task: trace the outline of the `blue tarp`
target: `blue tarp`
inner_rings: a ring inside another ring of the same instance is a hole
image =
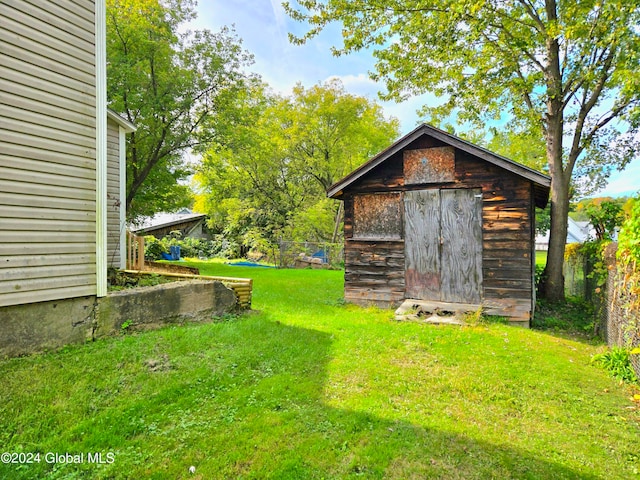
[[[170,253],[161,252],[161,256],[163,260],[176,261],[181,259],[181,247],[179,246],[170,246]]]
[[[328,261],[327,252],[323,251],[324,250],[319,250],[312,255],[312,258],[319,258],[321,259],[323,263],[328,263]]]
[[[228,263],[227,264],[227,265],[234,266],[255,267],[270,268],[275,268],[274,266],[266,265],[253,262],[245,261],[240,261],[242,262]]]

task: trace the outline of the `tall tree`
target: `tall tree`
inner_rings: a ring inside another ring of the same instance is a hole
[[[298,0],[298,6],[285,5],[293,19],[308,22],[311,28],[307,34],[291,40],[301,43],[315,36],[331,22],[342,22],[343,46],[333,50],[336,55],[371,48],[377,61],[373,78],[387,83],[385,98],[402,99],[409,95],[431,92],[441,96],[443,104],[424,110],[436,122],[453,113],[461,120],[481,123],[505,115],[511,117],[511,126],[521,132],[541,130],[544,137],[548,170],[551,177],[551,232],[544,293],[550,300],[562,300],[564,296],[562,268],[568,217],[570,184],[574,171],[595,177],[608,174],[611,166],[622,168],[638,148],[640,89],[638,85],[640,9],[635,1],[617,0]]]
[[[221,226],[228,225],[231,213],[227,207],[242,208],[253,218],[245,226],[259,221],[271,240],[280,235],[312,235],[314,240],[329,240],[339,214],[337,202],[325,200],[326,188],[388,145],[398,134],[398,120],[386,120],[380,106],[365,98],[349,94],[340,82],[332,81],[306,89],[298,84],[290,97],[281,97],[268,92],[265,86],[257,84],[237,107],[235,116],[227,117],[227,127],[220,143],[209,151],[197,176],[201,192],[198,206],[211,213]]]
[[[195,16],[193,0],[107,0],[107,94],[110,107],[122,114],[139,128],[129,136],[127,152],[127,213],[130,218],[152,214],[162,210],[173,210],[191,202],[189,190],[182,182],[191,172],[183,158],[185,153],[211,141],[216,129],[209,128],[205,131],[200,127],[204,122],[223,111],[243,84],[242,68],[249,63],[250,57],[241,49],[239,40],[227,29],[215,33],[204,31],[180,33],[180,28]]]

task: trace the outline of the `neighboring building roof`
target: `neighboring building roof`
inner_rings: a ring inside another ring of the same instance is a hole
[[[132,232],[136,233],[141,232],[149,233],[155,230],[163,229],[171,226],[180,224],[191,221],[204,220],[207,216],[206,214],[202,214],[187,212],[181,212],[177,213],[159,213],[151,217],[146,219],[139,224],[132,228]]]
[[[107,117],[111,119],[124,129],[126,133],[130,133],[134,132],[138,129],[134,124],[130,122],[114,111],[108,108],[107,109]]]
[[[590,234],[591,226],[589,222],[579,222],[575,221],[569,217],[568,222],[567,243],[582,243],[588,240]]]
[[[568,226],[566,243],[582,243],[588,240],[590,236],[595,237],[591,223],[583,221],[578,222],[569,217],[568,220]],[[549,234],[548,230],[545,234],[536,236],[535,243],[538,244],[548,244],[549,240]]]
[[[430,125],[423,124],[418,127],[375,156],[370,160],[327,189],[327,195],[331,198],[338,198],[342,195],[343,190],[419,138],[425,135],[431,137],[511,172],[534,183],[536,206],[543,208],[547,205],[551,181],[550,177],[528,167],[476,145]]]

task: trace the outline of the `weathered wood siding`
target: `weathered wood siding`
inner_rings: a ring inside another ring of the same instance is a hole
[[[0,5],[0,105],[0,306],[96,294],[96,166],[95,21],[94,2],[86,0],[56,2],[43,0],[14,0]]]
[[[124,227],[120,221],[120,210],[122,206],[120,195],[120,126],[109,117],[107,124],[107,263],[109,267],[124,268],[120,263],[121,257],[121,232]]]
[[[489,306],[491,313],[509,316],[516,320],[527,321],[532,310],[534,261],[533,255],[534,201],[533,182],[466,153],[456,150],[455,157],[455,176],[453,181],[439,184],[417,184],[405,185],[403,174],[403,152],[399,152],[355,182],[344,192],[345,208],[345,298],[349,301],[381,303],[382,297],[395,304],[404,297],[404,260],[404,241],[395,243],[371,241],[364,243],[353,238],[353,195],[378,192],[404,192],[429,188],[470,188],[479,189],[482,195],[482,301]],[[436,140],[424,137],[410,146],[414,149],[445,146]],[[375,259],[374,267],[364,260]],[[401,266],[397,265],[398,257],[402,257]]]
[[[400,302],[404,297],[405,284],[404,279],[404,244],[403,240],[387,241],[363,241],[353,240],[345,243],[345,300],[357,304],[377,304],[381,306],[386,306]]]

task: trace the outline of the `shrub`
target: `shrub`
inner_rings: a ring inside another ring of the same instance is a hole
[[[630,353],[626,348],[615,347],[606,352],[594,355],[591,360],[592,363],[596,363],[600,365],[606,370],[615,378],[627,383],[636,383],[638,380],[631,364]]]
[[[145,236],[145,258],[152,260],[158,260],[162,258],[162,253],[169,253],[171,246],[179,246],[181,251],[181,257],[198,258],[202,257],[207,258],[217,257],[230,258],[237,258],[240,251],[239,245],[235,242],[226,240],[222,235],[216,235],[212,241],[188,237],[181,239],[173,235],[159,240],[152,236]]]
[[[144,236],[145,242],[145,258],[152,260],[157,260],[161,258],[163,252],[166,253],[168,252],[168,248],[162,241],[157,239],[152,235]]]

